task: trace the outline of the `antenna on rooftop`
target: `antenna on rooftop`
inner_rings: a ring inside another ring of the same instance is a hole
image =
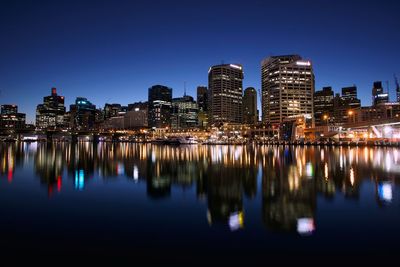
[[[186,81],[184,81],[184,96],[186,96]]]

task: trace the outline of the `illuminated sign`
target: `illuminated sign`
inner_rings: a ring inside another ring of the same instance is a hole
[[[298,61],[297,60],[296,65],[303,66],[311,66],[311,62],[309,61]]]

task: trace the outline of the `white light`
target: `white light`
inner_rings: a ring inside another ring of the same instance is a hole
[[[242,70],[242,67],[234,64],[230,64],[230,67]]]
[[[139,177],[139,171],[137,166],[135,165],[133,169],[133,177],[135,181],[138,181]]]
[[[309,61],[297,61],[296,64],[300,66],[311,66],[311,62]]]
[[[378,194],[381,200],[388,202],[391,202],[392,200],[393,195],[392,194],[392,187],[391,183],[387,182],[385,182],[378,185]]]
[[[312,218],[299,218],[297,221],[297,232],[302,235],[311,235],[314,230],[315,230],[314,219]]]
[[[140,109],[139,108],[135,108],[134,111],[139,111]]]

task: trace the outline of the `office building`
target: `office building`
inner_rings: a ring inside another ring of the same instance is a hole
[[[193,128],[198,126],[198,110],[199,112],[198,104],[194,101],[193,97],[186,95],[182,97],[172,99],[172,106],[171,129],[182,129]]]
[[[88,102],[87,98],[81,97],[77,97],[75,103],[76,104],[70,105],[70,124],[71,128],[78,130],[89,130],[94,129],[96,120],[96,106],[89,101]]]
[[[207,112],[208,110],[208,90],[206,86],[198,86],[197,89],[197,103],[199,111],[203,111]]]
[[[64,128],[65,126],[64,121],[64,117],[66,110],[64,103],[64,97],[57,94],[57,89],[52,87],[51,91],[51,95],[43,98],[43,104],[38,104],[36,111],[36,127],[40,129],[49,129]]]
[[[381,104],[388,103],[389,101],[389,94],[384,92],[384,90],[382,86],[382,82],[380,81],[376,81],[373,83],[372,94],[372,104],[375,106]]]
[[[16,105],[10,105],[6,104],[8,105],[1,105],[0,124],[0,130],[4,131],[11,130],[15,130],[24,129],[26,124],[26,114],[22,113],[18,113],[18,106]]]
[[[248,124],[256,124],[258,121],[257,99],[257,92],[254,87],[249,87],[245,89],[243,97],[243,123]]]
[[[167,87],[162,85],[156,85],[149,88],[148,95],[148,126],[152,128],[166,128],[171,126],[171,110],[172,92],[172,88]]]
[[[285,118],[302,115],[312,119],[314,113],[313,109],[314,91],[314,76],[312,64],[309,60],[304,60],[298,55],[287,55],[283,56],[274,56],[264,59],[261,64],[262,66],[262,111],[263,123],[278,125],[283,122]]]
[[[333,106],[334,94],[332,87],[324,87],[319,91],[315,91],[314,96],[314,115],[315,125],[317,126],[326,125],[331,121],[333,121],[334,117],[334,110]]]
[[[243,115],[242,107],[243,83],[243,69],[241,65],[233,64],[225,64],[221,65],[217,65],[210,68],[208,76],[209,86],[209,103],[208,107],[209,115],[209,123],[213,124],[220,123],[242,123]]]

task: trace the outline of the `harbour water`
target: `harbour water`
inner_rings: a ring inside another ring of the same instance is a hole
[[[203,145],[172,146],[149,144],[102,143],[95,144],[87,143],[0,143],[0,249],[2,257],[16,258],[21,255],[34,258],[49,257],[83,257],[91,259],[110,259],[144,265],[251,265],[290,263],[298,265],[322,265],[354,263],[383,264],[396,257],[400,235],[399,183],[400,175],[400,150],[390,147],[350,147],[247,145],[232,146],[224,145],[207,146]]]

